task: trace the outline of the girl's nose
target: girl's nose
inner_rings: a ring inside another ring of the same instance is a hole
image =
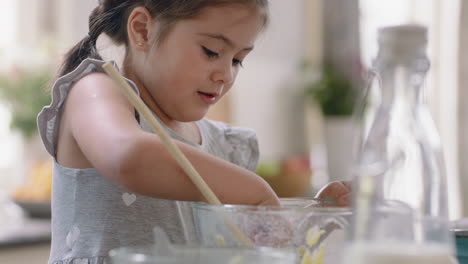
[[[235,76],[235,70],[232,66],[232,63],[224,63],[219,65],[214,71],[212,75],[212,78],[214,82],[222,82],[224,86],[226,86],[231,85],[234,80]]]

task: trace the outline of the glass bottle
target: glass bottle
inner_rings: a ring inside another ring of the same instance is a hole
[[[379,29],[379,48],[378,54],[373,63],[373,71],[377,78],[377,86],[372,88],[379,96],[379,104],[367,118],[371,122],[365,122],[363,137],[355,167],[354,191],[354,213],[352,229],[349,242],[346,249],[344,262],[357,264],[386,263],[435,263],[439,264],[455,263],[453,241],[449,231],[447,185],[440,139],[428,108],[423,101],[424,80],[430,64],[426,55],[427,41],[427,31],[425,27],[417,25],[402,25]]]

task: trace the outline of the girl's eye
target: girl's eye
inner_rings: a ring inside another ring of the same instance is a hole
[[[203,46],[202,45],[203,50],[205,53],[209,58],[218,58],[219,56],[219,54]],[[242,60],[236,59],[235,58],[232,60],[232,64],[235,66],[241,65],[239,66],[243,67]]]
[[[219,54],[205,47],[202,47],[206,55],[210,58],[216,58],[220,55]]]
[[[238,65],[242,67],[243,67],[242,60],[237,59],[233,59],[232,63],[233,63],[234,66],[238,66]]]

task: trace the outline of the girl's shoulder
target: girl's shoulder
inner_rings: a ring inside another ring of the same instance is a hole
[[[76,83],[92,73],[101,72],[105,72],[102,67],[107,61],[88,58],[82,61],[79,66],[69,73],[58,78],[54,83],[51,90],[51,94],[52,100],[50,105],[44,107],[38,115],[37,120],[38,130],[45,147],[48,152],[51,156],[55,157],[57,150],[57,142],[60,123],[60,119],[65,102],[72,88]],[[138,94],[138,90],[134,84],[130,82],[132,86]],[[117,66],[115,62],[111,61],[115,67]]]
[[[256,140],[256,134],[254,130],[250,128],[235,126],[228,124],[224,122],[211,120],[205,118],[201,120],[201,122],[209,134],[214,134],[221,135],[225,137],[231,141],[234,140],[241,140],[252,139]]]

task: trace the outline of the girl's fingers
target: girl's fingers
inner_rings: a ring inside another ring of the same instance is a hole
[[[346,207],[351,206],[351,193],[346,193],[348,194],[343,195],[337,199],[337,205],[341,207]]]
[[[342,183],[349,191],[350,193],[352,189],[352,185],[351,181],[340,181],[340,183]]]
[[[349,181],[336,181],[330,183],[321,189],[316,196],[316,198],[335,198],[336,200],[337,206],[344,207],[350,206],[351,202],[351,182]]]
[[[343,182],[337,181],[328,184],[320,190],[316,196],[318,198],[323,198],[328,197],[337,198],[341,196],[350,192],[350,188],[346,186]]]

